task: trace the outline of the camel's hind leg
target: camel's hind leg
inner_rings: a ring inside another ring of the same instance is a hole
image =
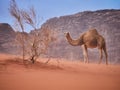
[[[106,48],[106,45],[104,45],[103,50],[105,54],[106,60],[106,65],[108,65],[108,56]]]

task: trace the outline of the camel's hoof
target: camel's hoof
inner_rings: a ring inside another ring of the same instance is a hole
[[[101,62],[97,63],[100,64],[101,64]]]
[[[108,63],[105,64],[108,65]]]

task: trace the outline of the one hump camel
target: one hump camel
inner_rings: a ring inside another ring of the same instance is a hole
[[[106,64],[108,64],[107,55],[106,46],[105,39],[98,33],[96,29],[93,29],[89,30],[81,35],[78,39],[74,40],[73,40],[68,32],[66,33],[65,34],[66,37],[68,42],[70,42],[68,43],[74,46],[80,46],[78,45],[82,46],[83,50],[84,60],[85,64],[86,62],[89,63],[88,58],[88,53],[87,48],[96,48],[97,47],[99,49],[100,59],[99,63],[101,63],[103,56],[103,51],[104,51],[106,59]]]

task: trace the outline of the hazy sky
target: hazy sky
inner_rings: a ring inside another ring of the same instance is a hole
[[[20,8],[22,8],[26,9],[30,7],[30,6],[34,6],[38,15],[39,15],[39,17],[43,18],[41,22],[41,24],[47,20],[48,19],[54,17],[58,17],[60,16],[73,14],[84,11],[89,10],[93,11],[103,9],[120,9],[120,0],[16,0],[17,4]],[[8,24],[13,25],[13,19],[10,15],[8,10],[9,6],[10,0],[0,0],[0,23],[10,23]]]

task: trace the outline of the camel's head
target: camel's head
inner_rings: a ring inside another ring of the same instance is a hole
[[[69,36],[69,32],[65,32],[64,34],[66,38],[67,37]]]

